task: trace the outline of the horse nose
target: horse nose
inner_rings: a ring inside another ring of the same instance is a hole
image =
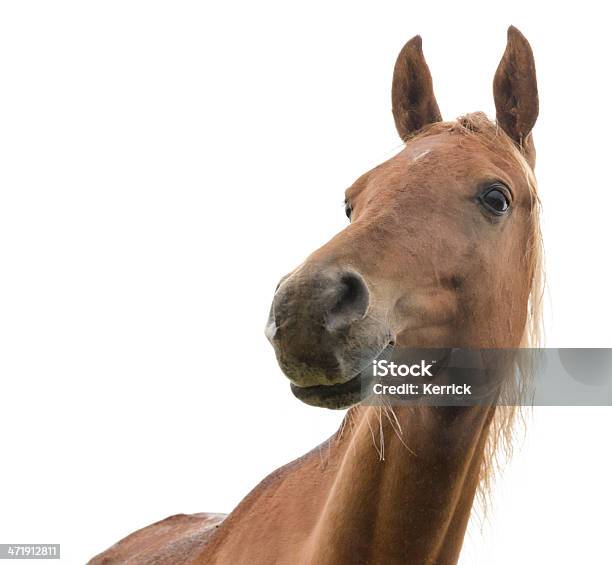
[[[282,282],[275,293],[266,327],[266,336],[273,346],[281,367],[287,376],[300,386],[307,386],[340,382],[348,376],[354,375],[357,365],[362,365],[362,358],[353,349],[358,348],[359,336],[365,330],[351,329],[366,317],[370,296],[364,277],[354,270],[322,267],[308,264],[305,268],[298,269]]]
[[[332,331],[338,330],[350,326],[352,323],[361,319],[365,316],[369,303],[369,292],[366,284],[363,278],[359,273],[352,271],[345,271],[338,274],[336,278],[330,282],[330,287],[329,291],[332,297],[327,303],[327,311],[325,317],[325,323],[328,329]]]
[[[282,278],[277,287],[271,309],[266,332],[269,339],[278,337],[277,330],[281,328],[289,329],[293,325],[309,332],[318,327],[330,334],[348,327],[353,323],[365,317],[370,300],[368,288],[364,279],[360,274],[352,270],[329,271],[322,270],[317,272],[306,274],[302,273]]]

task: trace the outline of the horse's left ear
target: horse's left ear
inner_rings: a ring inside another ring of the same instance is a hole
[[[508,30],[507,46],[495,75],[493,84],[497,123],[518,145],[526,154],[530,161],[534,160],[532,140],[530,134],[538,116],[539,106],[535,66],[532,50],[527,40],[517,28],[510,26]]]

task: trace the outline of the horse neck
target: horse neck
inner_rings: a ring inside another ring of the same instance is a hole
[[[488,407],[397,407],[393,409],[376,407],[359,407],[348,413],[337,438],[333,441],[335,476],[329,487],[322,512],[310,538],[307,552],[315,563],[405,562],[410,563],[455,563],[458,558],[479,480],[484,449],[494,408]]]

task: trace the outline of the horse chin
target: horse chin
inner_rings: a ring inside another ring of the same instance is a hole
[[[346,409],[359,403],[365,398],[364,393],[369,388],[369,384],[372,378],[372,373],[369,369],[372,362],[381,359],[389,359],[394,347],[393,343],[388,343],[380,352],[368,362],[367,367],[345,382],[338,384],[307,386],[302,387],[291,382],[290,388],[294,396],[306,404],[312,406],[338,410]]]

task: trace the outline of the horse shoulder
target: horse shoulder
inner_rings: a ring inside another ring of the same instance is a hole
[[[218,525],[226,516],[222,514],[199,513],[190,515],[182,514],[172,516],[143,528],[127,536],[105,551],[92,559],[87,565],[179,565],[192,563],[201,552]]]

